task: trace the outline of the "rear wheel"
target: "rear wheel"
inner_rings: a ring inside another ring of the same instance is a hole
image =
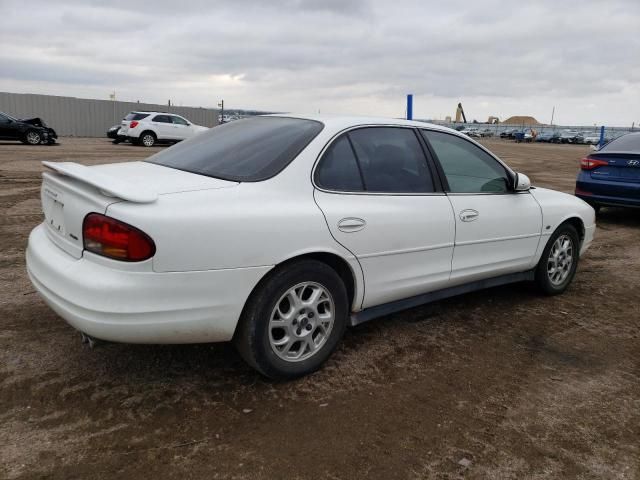
[[[25,133],[24,142],[25,143],[31,145],[39,145],[42,141],[42,137],[41,135],[38,131],[34,130],[29,130]]]
[[[139,140],[142,145],[146,147],[151,147],[155,144],[157,139],[156,138],[155,134],[152,132],[143,132],[141,135]]]
[[[266,376],[275,379],[288,379],[308,374],[320,368],[333,352],[344,334],[349,307],[345,285],[337,273],[326,264],[313,260],[304,260],[281,267],[272,274],[252,295],[246,305],[234,339],[236,347],[245,361]]]
[[[575,228],[569,224],[563,224],[553,233],[546,246],[536,269],[535,280],[540,289],[545,293],[549,295],[556,295],[564,292],[574,278],[578,263],[579,257],[579,247],[580,243],[578,234]]]

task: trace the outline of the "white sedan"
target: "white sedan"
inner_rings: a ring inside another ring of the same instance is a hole
[[[86,167],[75,163],[46,163],[41,195],[45,221],[31,232],[26,257],[30,280],[51,308],[87,337],[128,343],[189,343],[233,341],[246,361],[268,377],[289,378],[313,372],[332,354],[347,326],[431,301],[479,289],[520,281],[533,281],[547,294],[563,293],[573,279],[580,255],[591,245],[595,228],[595,210],[575,196],[531,186],[527,176],[514,172],[489,151],[465,135],[440,126],[400,120],[319,116],[260,116],[223,125],[156,154],[144,161]]]

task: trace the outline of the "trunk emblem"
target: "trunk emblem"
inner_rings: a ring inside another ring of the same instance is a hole
[[[636,166],[640,165],[640,160],[629,160],[627,163],[628,166]]]

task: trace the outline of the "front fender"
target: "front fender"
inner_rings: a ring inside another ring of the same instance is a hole
[[[591,243],[595,229],[595,211],[592,207],[582,200],[572,195],[544,188],[535,188],[530,191],[541,207],[543,217],[542,234],[536,256],[536,264],[539,259],[547,243],[548,239],[561,224],[569,220],[576,218],[580,220],[584,228],[584,237],[580,253],[584,253]]]

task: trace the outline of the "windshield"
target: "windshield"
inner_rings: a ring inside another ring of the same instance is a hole
[[[0,112],[0,116],[3,116],[10,120],[16,121],[17,122],[18,120],[10,115],[7,114],[3,112]]]
[[[324,128],[322,123],[310,120],[281,117],[256,117],[248,119],[239,120],[216,127],[154,155],[148,159],[149,162],[194,173],[228,180],[254,182],[271,178],[287,166],[313,139]]]

